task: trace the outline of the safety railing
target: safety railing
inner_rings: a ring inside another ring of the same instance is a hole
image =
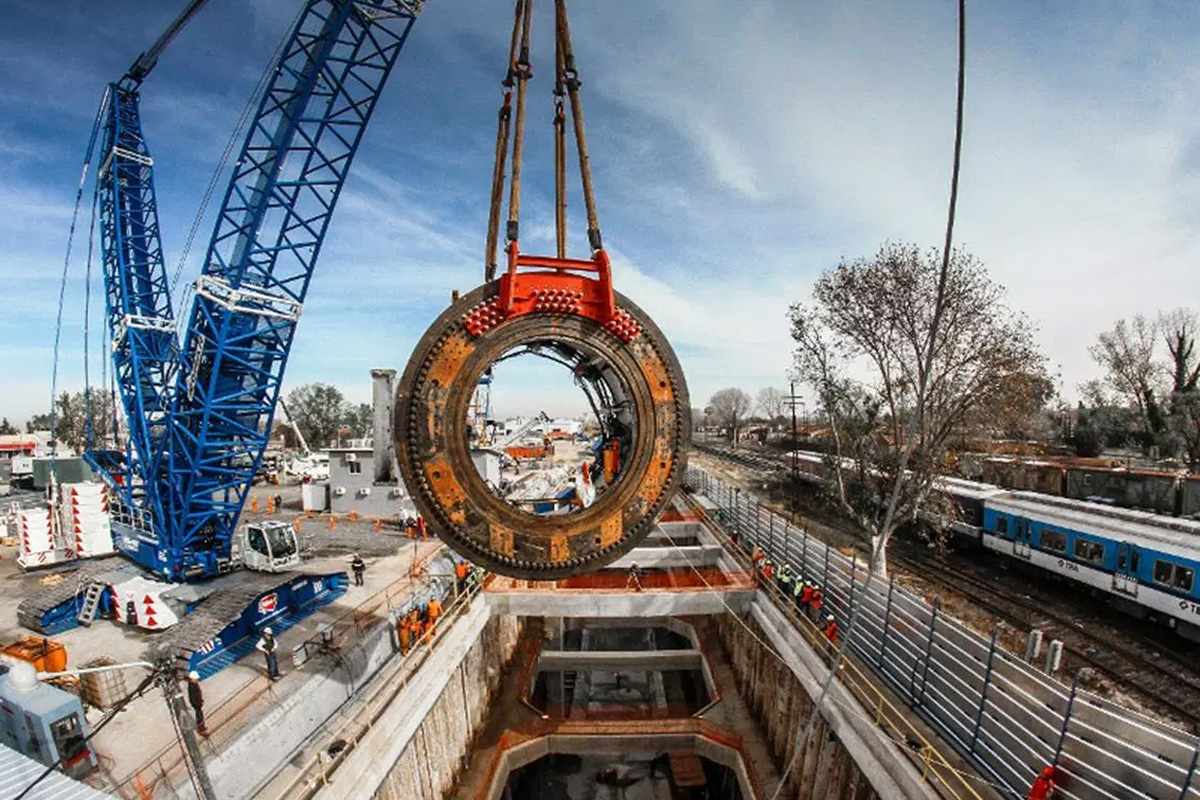
[[[338,616],[325,627],[325,631],[295,648],[299,651],[321,647],[351,647],[369,630],[373,629],[383,617],[390,618],[396,612],[418,605],[447,580],[444,576],[428,576],[424,566],[445,548],[439,546],[416,559],[408,574],[393,581],[360,604]],[[204,741],[204,750],[219,751],[245,729],[243,723],[254,718],[252,711],[268,706],[275,695],[275,685],[263,675],[252,680],[206,711],[207,736]],[[120,797],[144,800],[154,797],[158,788],[174,784],[184,776],[187,766],[184,750],[176,740],[148,758],[117,785],[116,791]]]
[[[920,771],[922,779],[930,783],[941,796],[958,800],[982,800],[969,775],[955,767],[915,723],[910,709],[898,707],[881,688],[878,680],[853,653],[845,653],[838,670],[837,679],[869,714],[874,725],[899,746],[901,751]],[[827,666],[832,666],[837,649],[825,635],[824,630],[806,613],[801,613],[794,596],[784,592],[775,581],[763,580],[760,575],[760,589],[788,619],[794,629],[799,632],[810,649],[817,654]],[[735,559],[741,562],[751,562],[749,550],[744,547],[745,543],[739,540],[732,550]],[[773,533],[773,524],[767,529]]]
[[[858,664],[878,678],[1007,796],[1024,799],[1040,770],[1054,764],[1060,797],[1076,800],[1109,800],[1132,797],[1154,800],[1200,800],[1200,791],[1194,785],[1200,753],[1200,738],[1080,688],[1078,679],[1070,686],[1044,674],[998,645],[995,635],[986,638],[891,579],[867,581],[867,563],[844,553],[762,505],[757,499],[693,467],[688,474],[690,484],[712,501],[744,547],[759,546],[775,565],[788,564],[794,576],[816,583],[824,594],[824,610],[834,614],[845,632],[852,607],[856,618],[847,643]],[[812,624],[798,627],[811,639],[820,634]]]
[[[373,679],[371,688],[361,696],[348,701],[349,709],[343,711],[341,723],[327,733],[323,744],[279,790],[268,795],[279,800],[308,800],[330,781],[332,775],[369,732],[395,699],[408,685],[439,646],[448,631],[468,610],[472,601],[482,589],[482,581],[475,581],[449,603],[430,636],[416,639],[407,653],[401,655]],[[336,743],[340,746],[335,753],[332,746]]]

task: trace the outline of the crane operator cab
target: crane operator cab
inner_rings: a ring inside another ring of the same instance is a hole
[[[278,520],[267,520],[250,523],[239,530],[239,540],[242,564],[247,569],[265,572],[279,572],[296,568],[301,563],[298,538],[292,525]]]

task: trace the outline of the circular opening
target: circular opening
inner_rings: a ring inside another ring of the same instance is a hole
[[[579,348],[562,342],[545,340],[525,343],[504,351],[485,368],[467,408],[465,429],[468,448],[476,471],[493,495],[520,512],[537,517],[573,514],[585,510],[619,483],[635,441],[636,418],[627,389],[612,369]]]

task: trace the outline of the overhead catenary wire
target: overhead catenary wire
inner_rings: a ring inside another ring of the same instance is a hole
[[[913,451],[919,426],[923,426],[923,410],[933,363],[936,356],[937,340],[943,314],[952,247],[961,162],[965,86],[966,0],[958,0],[956,101],[955,106],[955,130],[947,218],[937,292],[922,371],[918,378],[915,412],[909,420],[902,454],[881,529],[886,531],[894,519],[906,473],[903,467]],[[846,624],[846,632],[836,647],[830,670],[814,703],[813,711],[797,741],[794,752],[783,773],[780,784],[769,800],[777,800],[800,754],[805,748],[832,683],[841,666],[858,614],[858,608],[852,606]],[[875,568],[876,551],[872,548],[863,593],[867,591],[877,572]]]

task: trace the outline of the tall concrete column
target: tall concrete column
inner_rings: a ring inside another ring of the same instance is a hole
[[[394,460],[393,413],[396,371],[391,369],[373,369],[371,373],[373,385],[373,445],[374,479],[375,483],[389,483],[395,479],[392,468]]]

